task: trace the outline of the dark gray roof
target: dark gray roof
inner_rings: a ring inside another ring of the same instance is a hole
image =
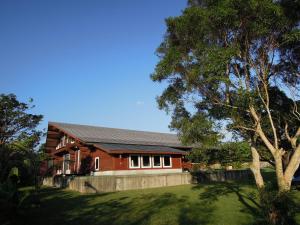
[[[125,144],[148,145],[164,146],[177,147],[182,147],[182,145],[175,134],[162,133],[141,131],[122,129],[111,128],[82,125],[63,123],[53,122],[49,122],[49,125],[52,125],[65,132],[78,138],[83,141],[87,143],[106,143]]]
[[[164,146],[160,146],[138,145],[120,144],[104,143],[100,143],[98,144],[93,144],[97,147],[111,153],[125,152],[134,153],[161,153],[159,154],[165,153],[182,154],[186,154],[186,152],[179,149],[172,147]]]

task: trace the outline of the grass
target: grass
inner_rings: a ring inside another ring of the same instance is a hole
[[[257,193],[254,185],[237,183],[216,183],[212,184],[186,185],[181,186],[139,190],[97,194],[81,194],[76,192],[51,188],[43,188],[38,195],[40,202],[39,206],[24,203],[24,208],[16,224],[33,225],[41,224],[46,225],[114,225],[181,225],[185,224],[190,225],[197,224],[201,225],[210,224],[219,225],[252,224],[256,222],[258,218],[258,214]],[[295,201],[300,203],[300,191],[294,191]],[[296,216],[296,220],[300,223],[300,212]],[[30,190],[24,189],[23,192]]]

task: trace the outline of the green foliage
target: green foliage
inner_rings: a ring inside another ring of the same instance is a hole
[[[18,207],[19,203],[19,194],[17,188],[17,182],[16,175],[12,175],[6,182],[2,183],[0,183],[0,209],[1,213],[0,218],[0,223],[3,224],[9,224],[9,223],[15,215],[16,217],[16,211]]]
[[[253,146],[257,147],[261,159],[274,163],[274,157],[280,158],[283,167],[277,163],[278,172],[290,167],[287,173],[294,172],[297,166],[295,150],[300,140],[295,144],[289,136],[293,137],[300,126],[299,110],[300,106],[299,94],[300,86],[300,35],[300,1],[286,0],[190,0],[188,6],[179,17],[171,17],[166,19],[167,30],[162,43],[157,49],[159,60],[151,77],[154,82],[163,82],[169,85],[157,99],[160,108],[172,113],[171,128],[177,130],[183,142],[191,144],[199,148],[190,155],[196,161],[214,162],[219,160],[224,164],[240,162],[239,158],[245,158],[245,154],[238,155],[228,147],[220,148],[217,144],[223,131],[217,128],[217,123],[226,121],[228,130],[241,140],[249,142]],[[289,188],[289,184],[283,187],[282,183],[289,183],[290,179],[283,180],[279,172],[277,176],[279,189]],[[275,153],[281,151],[285,153],[279,157]],[[217,148],[208,148],[209,144]]]
[[[208,119],[204,114],[198,114],[196,115],[191,117],[183,116],[173,116],[173,119],[171,124],[170,127],[178,131],[178,133],[182,142],[183,143],[187,145],[204,146],[210,146],[215,145],[219,142],[220,136],[216,131],[215,131],[213,122]]]
[[[18,186],[26,184],[38,184],[38,178],[40,168],[39,164],[43,157],[37,150],[41,138],[43,133],[36,129],[42,119],[42,115],[36,115],[29,112],[34,106],[31,105],[33,99],[29,99],[29,103],[25,103],[18,101],[15,95],[11,94],[7,95],[1,93],[0,98],[0,209],[1,213],[0,222],[2,224],[8,224],[17,216],[20,204],[23,202],[23,198],[19,195]]]
[[[12,94],[4,95],[6,94],[0,94],[0,128],[1,126],[0,135],[0,183],[5,183],[9,175],[13,168],[18,168],[18,176],[21,182],[29,184],[33,182],[33,177],[36,173],[37,167],[36,163],[40,155],[35,151],[43,134],[41,131],[37,130],[37,127],[42,119],[42,115],[36,115],[28,112],[35,106],[31,105],[33,99],[30,99],[29,103],[25,103],[18,101],[16,96]]]
[[[240,167],[242,162],[249,162],[251,159],[251,157],[248,143],[244,142],[230,142],[228,143],[223,143],[218,146],[214,147],[200,148],[193,149],[193,150],[189,156],[188,156],[191,161],[197,163],[205,163],[209,165],[210,164],[219,163],[223,165],[232,165],[236,167],[234,168],[238,168]]]
[[[230,122],[228,128],[247,140],[253,137],[254,122],[249,112],[250,105],[254,107],[262,121],[263,129],[270,140],[273,139],[271,125],[262,100],[267,98],[263,85],[266,83],[270,100],[270,109],[275,122],[281,147],[287,150],[291,150],[284,133],[284,124],[288,121],[290,125],[288,130],[292,133],[297,129],[299,122],[292,113],[295,105],[300,107],[300,102],[295,102],[285,94],[286,89],[281,86],[297,87],[300,81],[299,72],[300,53],[299,24],[300,15],[299,14],[300,2],[285,0],[280,1],[262,0],[220,0],[216,1],[206,0],[191,0],[181,16],[166,18],[167,30],[164,40],[158,48],[157,53],[160,59],[151,77],[153,81],[160,82],[166,81],[169,85],[157,99],[159,108],[173,113],[171,127],[177,130],[185,143],[191,143],[206,142],[205,135],[213,144],[219,138],[216,133],[216,121],[225,120]]]
[[[261,215],[262,220],[258,224],[282,225],[295,225],[296,223],[295,218],[294,220],[297,209],[297,206],[294,201],[290,193],[279,193],[273,188],[269,188],[264,189],[260,190],[259,193],[260,204],[262,216]]]
[[[236,166],[239,166],[239,163],[243,162],[247,162],[251,161],[251,154],[249,150],[249,144],[245,142],[228,142],[230,143],[225,143],[221,145],[221,148],[223,152],[223,157],[222,162],[225,164],[229,164],[236,163]]]
[[[0,134],[0,144],[4,144],[11,143],[14,141],[22,140],[24,138],[29,137],[36,134],[36,126],[39,124],[43,117],[42,115],[37,115],[27,112],[35,106],[31,104],[32,100],[28,103],[24,103],[17,100],[17,98],[14,94],[10,94],[6,95],[1,93],[0,98],[0,123],[1,127]]]

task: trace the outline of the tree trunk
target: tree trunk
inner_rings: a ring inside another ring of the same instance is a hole
[[[274,155],[275,165],[277,181],[279,192],[285,192],[290,190],[290,186],[288,181],[287,183],[284,175],[283,168],[282,156],[281,156],[279,151]]]
[[[251,146],[252,159],[252,163],[250,168],[254,176],[256,184],[258,188],[258,189],[262,189],[264,186],[264,182],[263,178],[261,174],[260,165],[260,157],[258,152],[254,144],[255,143],[251,143],[250,148]]]
[[[288,165],[284,173],[284,177],[288,187],[290,188],[287,190],[290,190],[291,184],[292,179],[299,166],[300,160],[300,144],[299,144],[294,151],[293,155],[290,158],[289,164]]]
[[[285,153],[282,157],[283,167],[283,171],[285,171],[290,161],[290,156],[294,153],[291,151],[289,151]]]

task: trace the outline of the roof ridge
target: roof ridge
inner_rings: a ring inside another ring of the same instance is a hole
[[[116,130],[128,131],[135,132],[147,133],[160,134],[175,136],[177,137],[177,134],[161,132],[147,131],[141,130],[137,130],[121,128],[117,128],[107,127],[91,125],[80,124],[68,123],[62,122],[48,121],[48,125],[51,124],[56,125],[54,124],[60,125],[58,124],[65,125],[70,125],[86,127],[96,128],[100,128]]]

